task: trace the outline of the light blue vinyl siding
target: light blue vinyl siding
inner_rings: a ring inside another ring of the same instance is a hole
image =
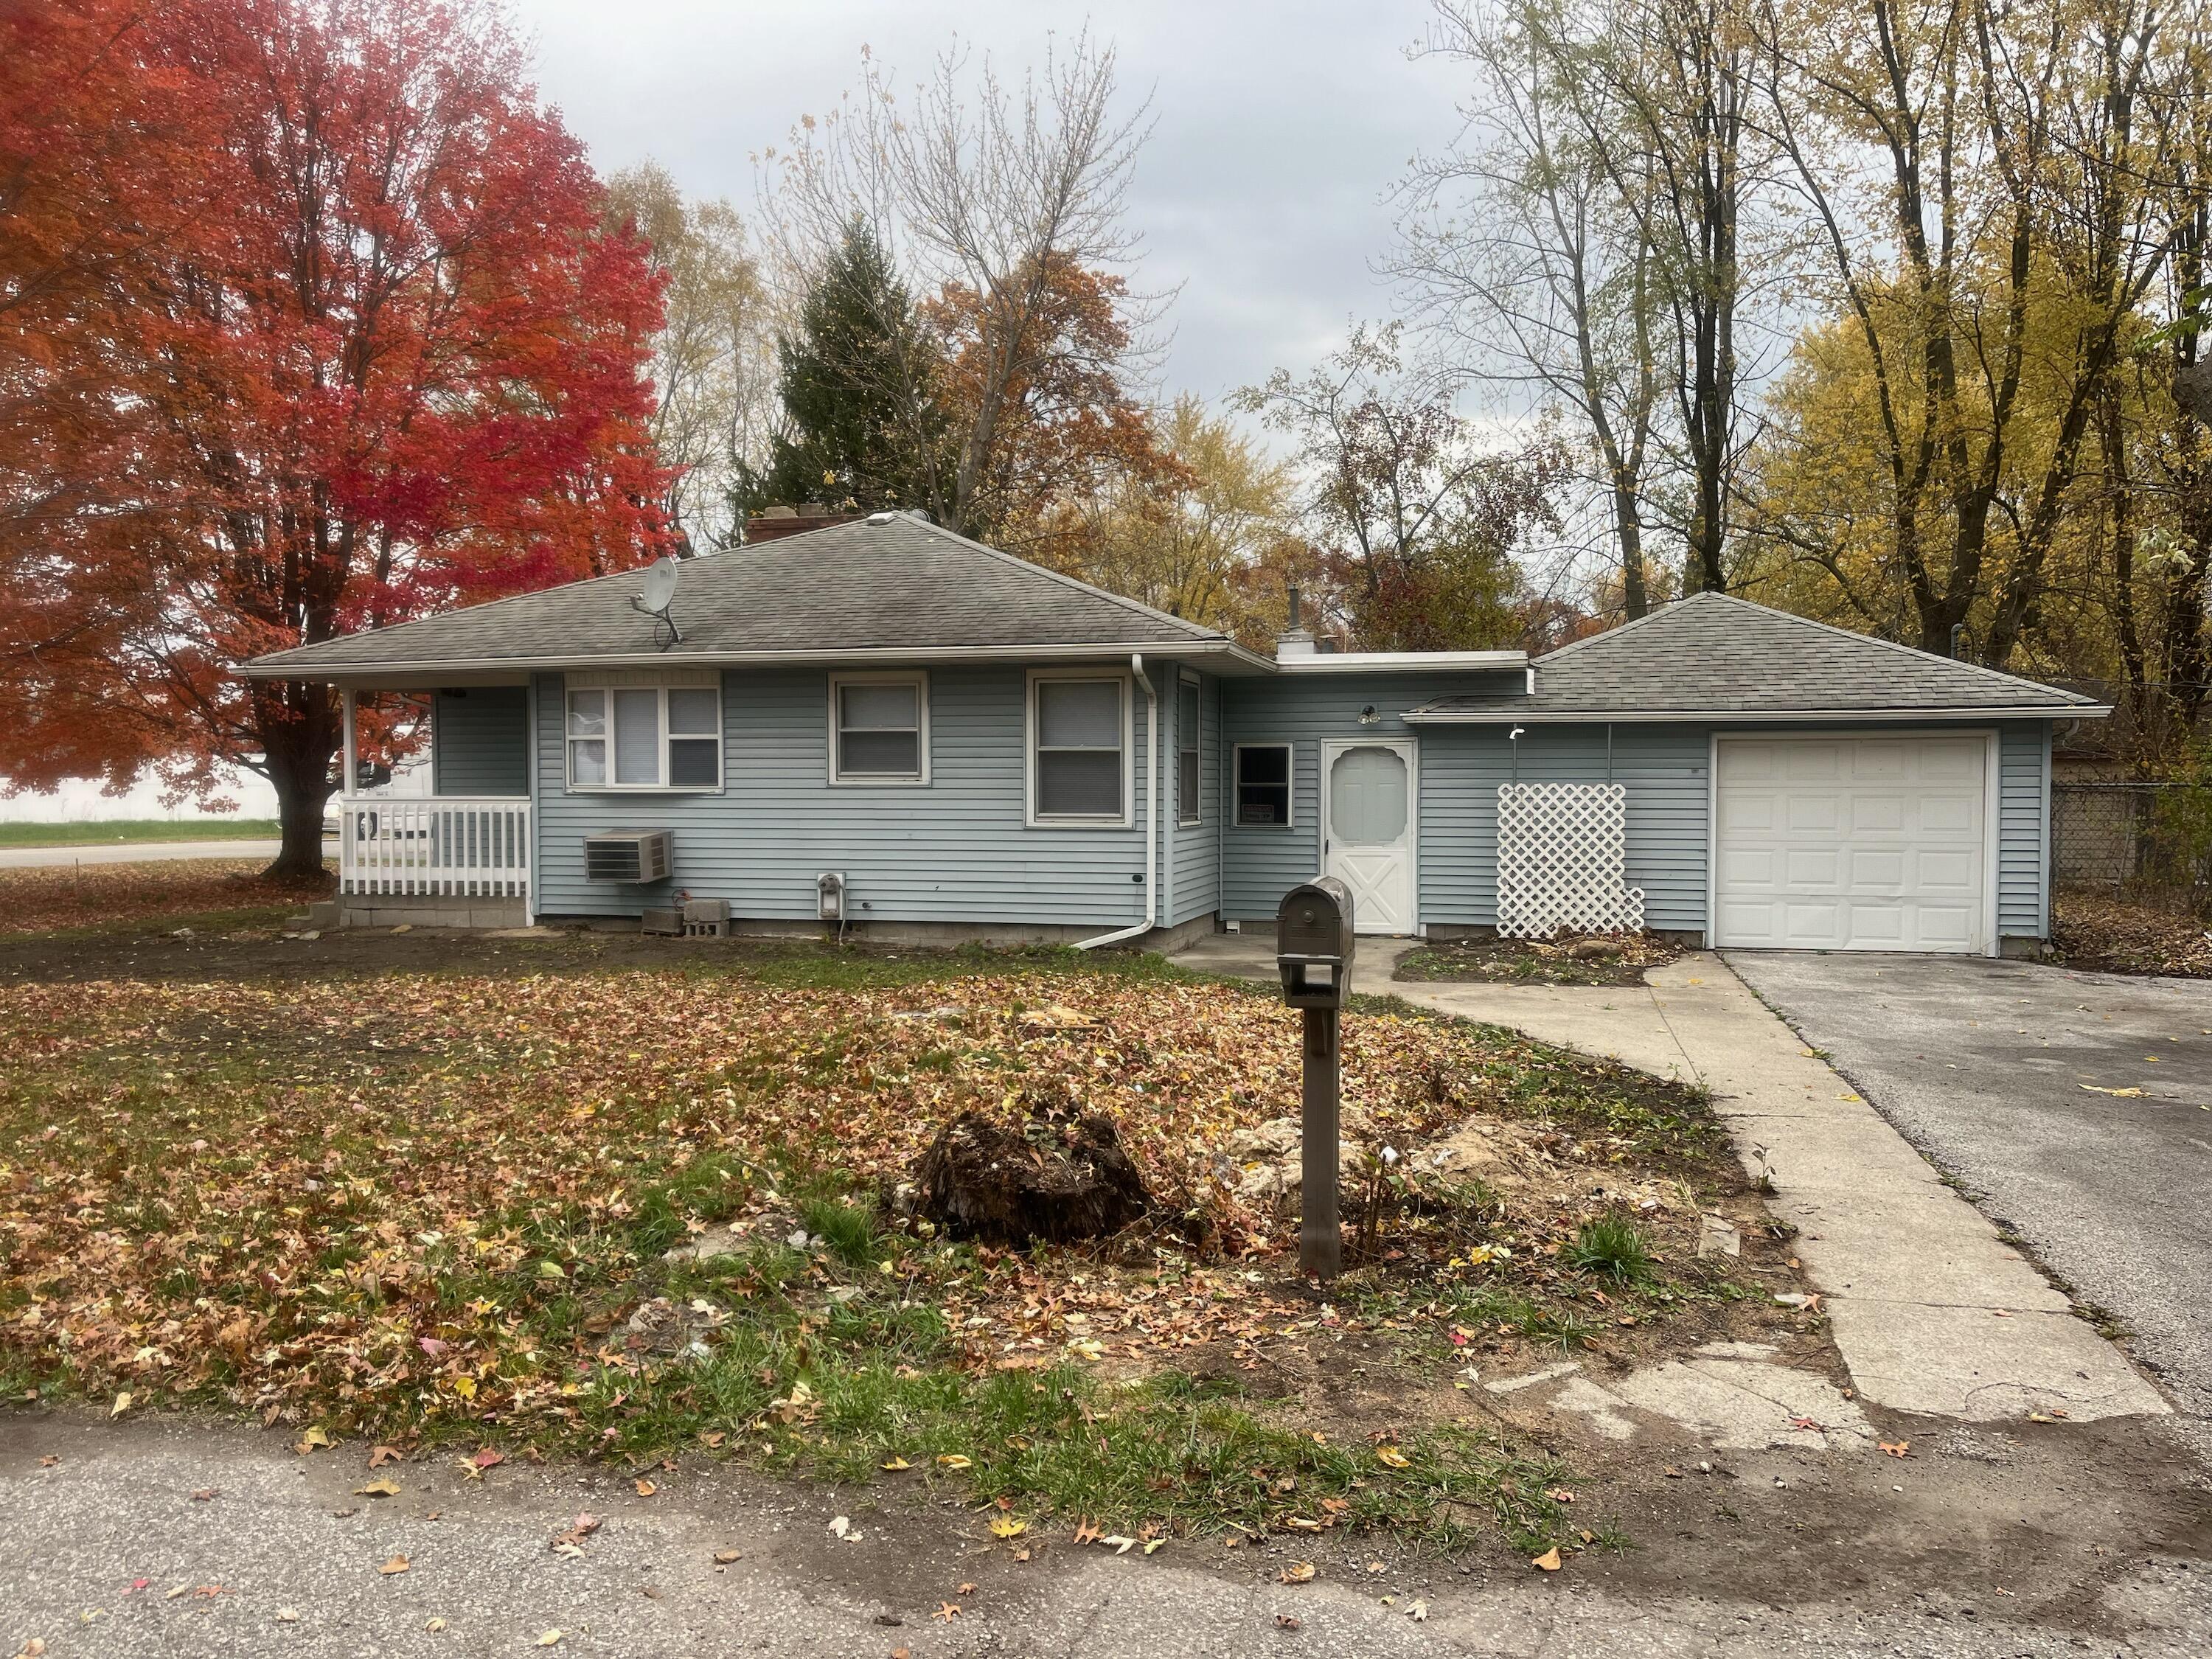
[[[1998,927],[2000,937],[2047,938],[2047,867],[2049,849],[2048,771],[2049,723],[2036,721],[2008,724],[2001,728],[1999,739]]]
[[[1706,924],[1709,732],[1696,726],[1623,725],[1607,726],[1530,725],[1516,744],[1503,726],[1431,726],[1423,730],[1421,757],[1421,902],[1424,924],[1495,925],[1496,915],[1498,789],[1508,782],[1619,783],[1625,788],[1626,885],[1644,890],[1646,925],[1656,929],[1702,932]]]
[[[1319,865],[1319,765],[1322,740],[1364,737],[1416,738],[1419,777],[1419,905],[1422,924],[1493,920],[1494,900],[1481,915],[1467,914],[1480,877],[1478,854],[1467,839],[1469,781],[1455,781],[1450,769],[1470,752],[1465,746],[1434,741],[1438,727],[1413,728],[1399,718],[1403,713],[1442,696],[1498,690],[1500,675],[1325,674],[1223,681],[1222,756],[1218,787],[1224,815],[1233,812],[1233,778],[1227,751],[1237,744],[1289,742],[1292,746],[1292,820],[1290,828],[1237,826],[1231,817],[1224,828],[1220,910],[1228,918],[1273,921],[1284,892],[1316,874]],[[1361,724],[1361,710],[1371,705],[1379,717],[1372,725]],[[1494,786],[1488,811],[1494,821]]]
[[[1707,929],[1711,726],[1628,723],[1605,725],[1529,725],[1513,750],[1503,725],[1404,726],[1395,715],[1440,691],[1357,676],[1306,681],[1234,683],[1227,690],[1226,742],[1291,741],[1294,745],[1294,823],[1291,830],[1229,828],[1225,833],[1222,914],[1240,920],[1271,919],[1283,893],[1318,867],[1319,755],[1322,738],[1415,735],[1419,779],[1419,919],[1422,927],[1495,925],[1497,787],[1510,781],[1620,782],[1626,808],[1626,881],[1644,890],[1647,926],[1699,934]],[[2002,727],[1999,742],[1998,919],[2001,935],[2040,937],[2047,933],[2047,734],[2043,722],[2018,722]],[[1356,711],[1370,702],[1385,715],[1374,726],[1359,726]],[[1891,730],[1925,732],[1943,728],[1917,723]],[[1862,721],[1838,730],[1878,730]]]
[[[433,793],[444,796],[526,796],[529,792],[527,692],[524,687],[474,687],[464,691],[437,691],[432,715]]]
[[[1200,822],[1193,827],[1175,823],[1170,838],[1171,877],[1163,920],[1174,926],[1213,913],[1219,907],[1219,869],[1222,822],[1221,681],[1212,676],[1203,676],[1200,686]],[[1170,757],[1177,756],[1182,736],[1179,726],[1170,733],[1164,719],[1170,708],[1181,717],[1178,700],[1163,703],[1164,744]],[[1175,775],[1171,769],[1164,788],[1163,803],[1175,801]]]
[[[827,669],[732,671],[723,676],[725,789],[711,794],[567,793],[562,734],[563,679],[556,674],[538,677],[540,795],[537,909],[546,915],[631,915],[677,890],[729,900],[733,917],[803,921],[817,915],[815,876],[828,870],[846,875],[854,921],[1124,927],[1142,920],[1147,766],[1145,697],[1133,694],[1133,823],[1127,829],[1026,828],[1024,824],[1025,672],[1018,666],[977,666],[930,671],[932,780],[924,787],[831,787],[828,781],[829,707]],[[592,883],[584,878],[582,841],[595,830],[665,827],[673,831],[674,876],[654,889]],[[1146,662],[1157,686],[1164,666]]]

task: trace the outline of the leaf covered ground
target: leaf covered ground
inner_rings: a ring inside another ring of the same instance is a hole
[[[1401,957],[1393,977],[1400,981],[1582,985],[1641,985],[1645,969],[1679,959],[1684,948],[1651,933],[1625,935],[1564,935],[1550,940],[1485,938],[1425,940]]]
[[[845,1475],[947,1480],[1029,1507],[1177,1527],[1497,1521],[1522,1544],[1559,1534],[1550,1460],[1513,1452],[1476,1419],[1429,1413],[1333,1435],[1259,1383],[1316,1337],[1436,1365],[1512,1345],[1572,1343],[1735,1294],[1684,1263],[1715,1135],[1695,1102],[1489,1029],[1379,1010],[1346,1018],[1346,1108],[1367,1133],[1378,1213],[1364,1265],[1322,1301],[1294,1280],[1294,1227],[1243,1198],[1231,1139],[1287,1110],[1297,1094],[1297,1019],[1267,995],[1144,967],[969,955],[942,975],[909,961],[827,983],[682,969],[9,982],[0,998],[0,1378],[15,1395],[238,1409],[312,1433],[633,1459],[710,1453]],[[957,1243],[898,1220],[885,1199],[942,1122],[968,1109],[1047,1129],[1079,1110],[1109,1116],[1163,1202],[1158,1224],[1103,1247],[1020,1252]],[[1511,1126],[1516,1177],[1497,1188],[1424,1179],[1409,1154],[1474,1120]]]
[[[98,931],[119,927],[139,927],[162,920],[239,926],[270,921],[328,893],[331,884],[270,880],[262,874],[267,861],[185,859],[138,864],[76,864],[0,870],[0,936],[79,929]]]
[[[2112,894],[2081,890],[2062,890],[2054,896],[2054,943],[2066,965],[2096,971],[2191,977],[2212,977],[2212,921],[2191,915],[2184,911],[2135,902]]]

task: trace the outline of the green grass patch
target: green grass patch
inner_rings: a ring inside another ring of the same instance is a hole
[[[1583,1222],[1561,1250],[1561,1260],[1571,1267],[1611,1279],[1617,1285],[1648,1283],[1656,1277],[1656,1267],[1648,1241],[1642,1230],[1623,1216],[1601,1216]]]
[[[188,820],[116,819],[0,823],[0,847],[59,847],[112,843],[277,839],[282,828],[276,820],[255,818],[206,818]]]

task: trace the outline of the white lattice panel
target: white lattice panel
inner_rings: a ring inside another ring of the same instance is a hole
[[[1600,933],[1641,932],[1644,925],[1644,892],[1625,884],[1625,788],[1618,784],[1508,784],[1499,786],[1498,823],[1498,932],[1505,938],[1548,938],[1560,931]]]

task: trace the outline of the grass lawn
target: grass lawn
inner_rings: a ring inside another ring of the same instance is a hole
[[[276,820],[242,818],[210,818],[188,820],[125,819],[0,823],[0,847],[55,847],[98,843],[277,839],[281,832]]]
[[[0,869],[0,937],[63,932],[101,933],[189,925],[204,930],[273,925],[311,900],[327,896],[331,884],[264,880],[265,860],[179,859],[141,864],[106,864]]]
[[[1697,1206],[1741,1195],[1720,1135],[1695,1098],[1489,1029],[1371,1006],[1346,1020],[1345,1096],[1372,1153],[1358,1265],[1322,1297],[1295,1280],[1295,1220],[1243,1198],[1231,1141],[1297,1100],[1297,1018],[1264,991],[1190,979],[1155,959],[1036,953],[687,951],[655,967],[592,965],[591,941],[508,941],[497,969],[314,974],[292,944],[289,972],[0,982],[0,1382],[11,1398],[89,1398],[118,1412],[190,1405],[253,1414],[317,1437],[623,1459],[732,1455],[774,1470],[948,1486],[1000,1517],[1091,1516],[1127,1534],[1393,1525],[1438,1540],[1497,1528],[1518,1548],[1574,1543],[1551,1456],[1511,1445],[1449,1385],[1456,1365],[1713,1323],[1744,1289],[1690,1259]],[[977,1109],[1051,1136],[1079,1111],[1110,1117],[1161,1202],[1153,1223],[1103,1246],[1011,1249],[949,1240],[898,1216],[890,1195],[941,1123]],[[1519,1150],[1491,1185],[1420,1173],[1411,1153],[1474,1118]],[[1283,1379],[1350,1367],[1424,1379],[1354,1410]]]

